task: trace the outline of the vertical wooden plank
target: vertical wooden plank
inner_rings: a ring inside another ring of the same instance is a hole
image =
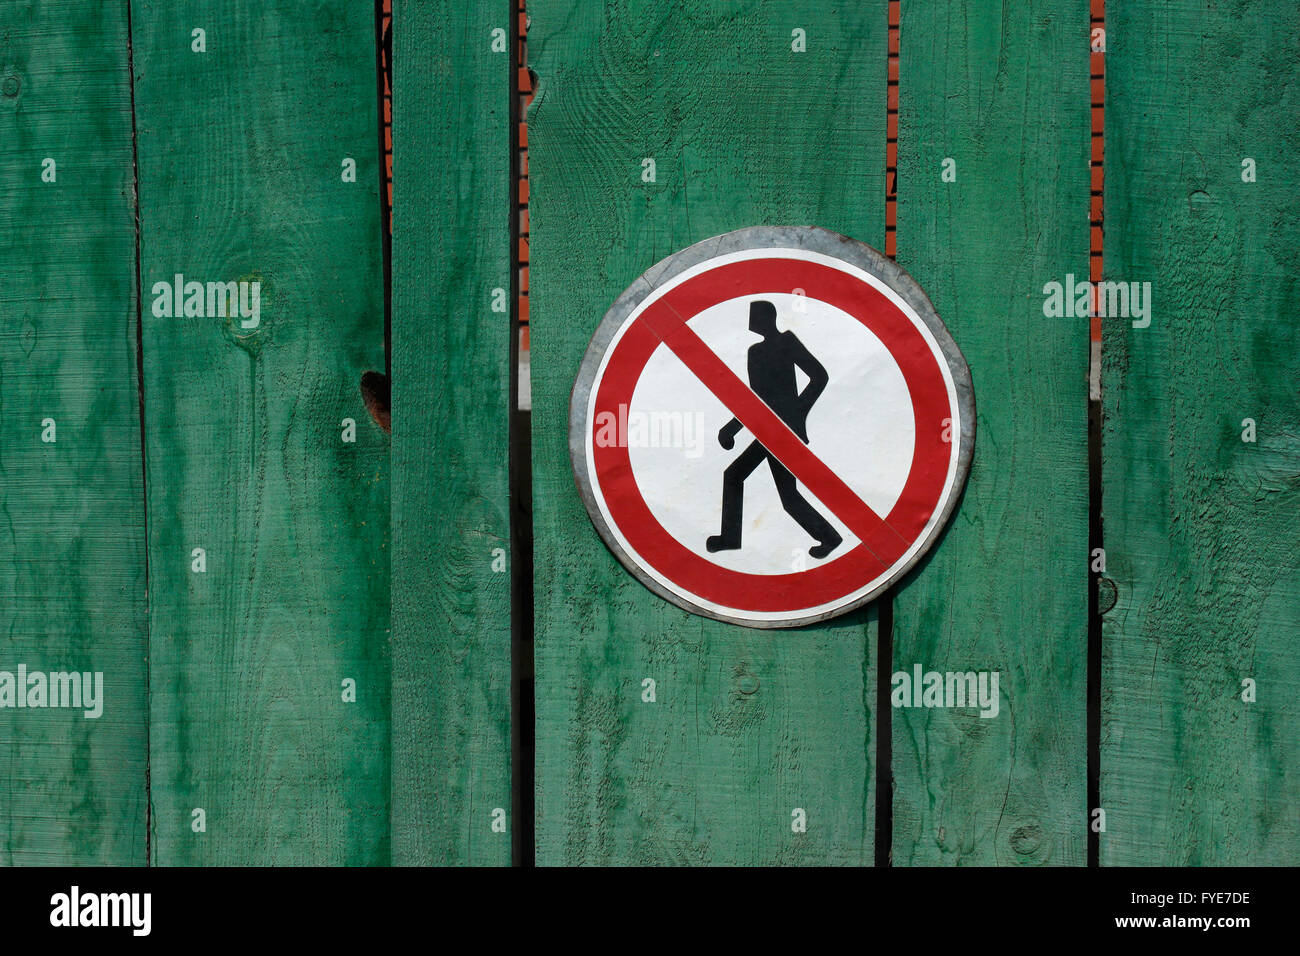
[[[894,865],[1047,863],[1077,865],[1086,862],[1087,434],[1088,320],[1044,317],[1044,285],[1088,275],[1088,9],[1086,0],[1036,0],[1032,3],[903,2],[901,23],[898,260],[926,290],[970,364],[977,411],[975,453],[964,498],[943,539],[896,592],[894,607],[895,670],[999,672],[1000,711],[987,719],[972,709],[900,708],[893,713]],[[956,181],[942,179],[946,159],[955,161]]]
[[[509,447],[511,324],[510,71],[512,67],[514,14],[510,0],[489,4],[399,1],[395,6],[393,352],[395,402],[394,429],[393,856],[396,864],[508,864],[511,858],[510,605]]]
[[[530,4],[529,58],[540,80],[529,119],[531,245],[530,298],[533,374],[538,863],[870,864],[873,857],[874,612],[867,610],[799,631],[757,631],[692,616],[655,596],[627,573],[600,543],[575,489],[567,445],[569,394],[590,336],[613,300],[648,267],[691,243],[751,224],[816,224],[883,247],[887,12],[884,4],[831,8],[794,3],[541,0]],[[807,810],[807,833],[792,833],[793,809]],[[657,703],[642,703],[644,678],[657,681]],[[656,160],[656,182],[642,182],[644,158]],[[806,53],[792,50],[795,29],[805,31]]]
[[[126,5],[44,0],[0,5],[0,327],[0,633],[5,636],[0,668],[15,680],[19,665],[35,672],[102,672],[102,715],[88,720],[83,709],[17,709],[13,686],[0,713],[0,862],[8,864],[144,864],[146,851],[146,750],[144,510],[136,364],[135,237]]]
[[[1108,5],[1106,218],[1105,261],[1108,280],[1151,283],[1147,318],[1103,321],[1103,516],[1108,576],[1114,583],[1115,605],[1104,619],[1101,790],[1108,828],[1101,836],[1101,861],[1111,865],[1276,865],[1293,863],[1300,852],[1300,681],[1294,665],[1300,582],[1300,431],[1297,261],[1300,257],[1300,132],[1300,56],[1295,48],[1295,4],[1112,0]],[[1256,684],[1254,701],[1242,700],[1247,678]],[[1245,181],[1245,159],[1253,159],[1254,181]],[[1249,418],[1254,424],[1254,441],[1243,440]]]
[[[135,0],[132,4],[140,188],[151,629],[151,770],[155,859],[162,864],[378,864],[388,863],[388,437],[366,413],[358,386],[363,371],[384,367],[374,9],[354,2],[228,4],[209,0],[181,5]],[[260,323],[250,328],[243,316],[159,314],[176,273],[199,282],[261,282]],[[196,548],[205,549],[206,571],[194,572]],[[205,812],[206,832],[195,832],[197,808]],[[345,176],[346,158],[356,161],[355,182]],[[346,700],[344,681],[355,681],[355,702]]]

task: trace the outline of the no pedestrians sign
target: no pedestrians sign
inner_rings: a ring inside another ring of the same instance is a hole
[[[969,370],[955,343],[918,285],[890,260],[857,241],[812,227],[754,227],[698,243],[651,268],[614,303],[593,338],[575,384],[570,411],[570,445],[575,476],[594,525],[618,559],[652,591],[692,612],[753,627],[785,627],[825,619],[865,604],[908,570],[934,541],[956,505],[974,446],[974,402]]]

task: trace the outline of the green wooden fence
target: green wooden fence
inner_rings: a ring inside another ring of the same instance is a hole
[[[93,720],[74,710],[39,712],[0,708],[0,813],[4,862],[12,864],[144,863],[146,854],[146,777],[148,732],[145,516],[139,410],[131,91],[125,6],[66,1],[0,7],[0,383],[0,633],[5,634],[2,670],[102,672],[103,715]]]
[[[616,297],[653,263],[697,241],[754,223],[812,223],[884,245],[885,21],[866,7],[838,10],[795,3],[719,5],[632,3],[615,8],[543,0],[530,6],[530,61],[540,80],[529,119],[534,476],[537,745],[537,858],[540,863],[871,863],[874,854],[875,614],[867,609],[794,634],[742,628],[689,614],[653,595],[619,565],[592,529],[574,486],[568,451],[568,403],[577,369],[596,323]],[[795,27],[813,39],[806,54],[790,53]],[[796,808],[809,815],[807,833],[791,832]],[[655,680],[655,703],[642,701],[645,679]],[[644,159],[655,160],[655,182],[643,182]]]
[[[897,260],[922,284],[964,352],[974,381],[978,424],[975,455],[962,503],[942,543],[894,594],[894,665],[896,670],[999,671],[1001,710],[996,720],[961,711],[900,709],[894,716],[894,865],[1047,863],[1077,866],[1086,861],[1087,457],[1087,321],[1044,318],[1041,289],[1050,280],[1088,273],[1088,143],[1087,3],[1077,0],[979,6],[958,0],[901,4]],[[942,180],[946,159],[955,179]]]
[[[1293,43],[1296,5],[1161,4],[1153,0],[1112,0],[1107,122],[1106,271],[1116,277],[1153,283],[1151,324],[1104,323],[1103,513],[1108,577],[1114,584],[1115,606],[1105,617],[1101,797],[1110,814],[1101,859],[1106,864],[1294,864],[1300,842],[1300,680],[1294,666],[1300,617],[1300,339],[1295,316],[1300,305],[1300,129],[1300,54]]]
[[[394,125],[394,403],[401,411],[394,420],[393,741],[392,826],[395,864],[466,863],[507,864],[511,861],[511,550],[508,487],[511,330],[511,54],[494,50],[493,30],[510,28],[509,3],[470,5],[472,13],[443,2],[394,6],[394,108],[411,117]]]
[[[515,4],[396,0],[391,439],[367,410],[361,376],[386,368],[374,9],[369,4],[20,0],[0,6],[0,635],[0,671],[103,673],[102,713],[7,706],[0,674],[0,861],[67,864],[569,864],[1086,864],[1091,838],[1103,865],[1289,863],[1300,849],[1300,689],[1289,665],[1300,615],[1300,463],[1297,90],[1294,8],[1197,0],[1109,0],[1105,278],[1150,284],[1148,320],[1105,319],[1100,483],[1103,525],[1100,808],[1088,806],[1089,497],[1088,320],[1045,316],[1044,285],[1088,276],[1089,12],[1087,0],[902,2],[896,258],[924,287],[970,362],[978,414],[977,449],[960,507],[932,553],[877,605],[801,630],[752,630],[691,615],[649,593],[607,551],[587,519],[569,467],[568,397],[588,340],[610,303],[650,265],[695,241],[754,224],[817,224],[884,248],[887,3],[535,0],[529,6],[532,359],[530,578],[513,402]],[[876,688],[914,668],[1000,672],[1001,711],[894,709]],[[511,647],[532,638],[537,663],[533,695],[512,692],[527,677]],[[534,719],[536,767],[512,757]],[[536,817],[517,820],[521,789],[531,788]]]

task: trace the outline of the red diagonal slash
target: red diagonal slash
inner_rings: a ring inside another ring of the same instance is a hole
[[[640,318],[651,330],[760,442],[773,455],[850,529],[886,569],[906,551],[909,543],[884,521],[837,475],[764,403],[725,364],[665,301],[660,301],[668,308],[647,310]]]

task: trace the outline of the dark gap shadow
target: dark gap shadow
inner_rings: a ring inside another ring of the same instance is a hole
[[[1089,514],[1088,549],[1089,572],[1088,605],[1087,676],[1087,805],[1084,818],[1088,822],[1087,867],[1099,867],[1099,833],[1093,829],[1092,810],[1100,806],[1100,759],[1102,648],[1102,613],[1099,588],[1103,575],[1092,570],[1092,556],[1095,550],[1103,547],[1101,507],[1101,434],[1102,412],[1100,400],[1089,400],[1088,420]]]
[[[514,29],[515,53],[506,60],[509,73],[509,165],[510,187],[509,235],[511,254],[509,307],[506,314],[509,325],[510,407],[509,472],[511,554],[511,696],[512,864],[531,869],[535,864],[535,736],[531,426],[531,412],[519,410],[521,333],[520,318],[521,271],[520,251],[522,231],[520,179],[523,168],[519,127],[524,117],[517,61],[521,59],[523,40]],[[519,12],[512,5],[510,24]]]
[[[374,421],[386,432],[391,432],[391,325],[392,303],[392,224],[387,198],[388,192],[384,111],[386,91],[391,89],[392,75],[392,48],[391,25],[385,30],[383,0],[375,0],[374,7],[376,48],[378,173],[382,254],[382,270],[384,313],[383,340],[384,372],[366,371],[361,377],[360,388],[366,408]]]
[[[893,604],[894,588],[890,588],[875,603],[878,613],[876,693],[875,833],[874,846],[876,867],[891,867],[892,863],[893,784],[892,751],[892,710],[890,701],[891,679],[893,663]]]

